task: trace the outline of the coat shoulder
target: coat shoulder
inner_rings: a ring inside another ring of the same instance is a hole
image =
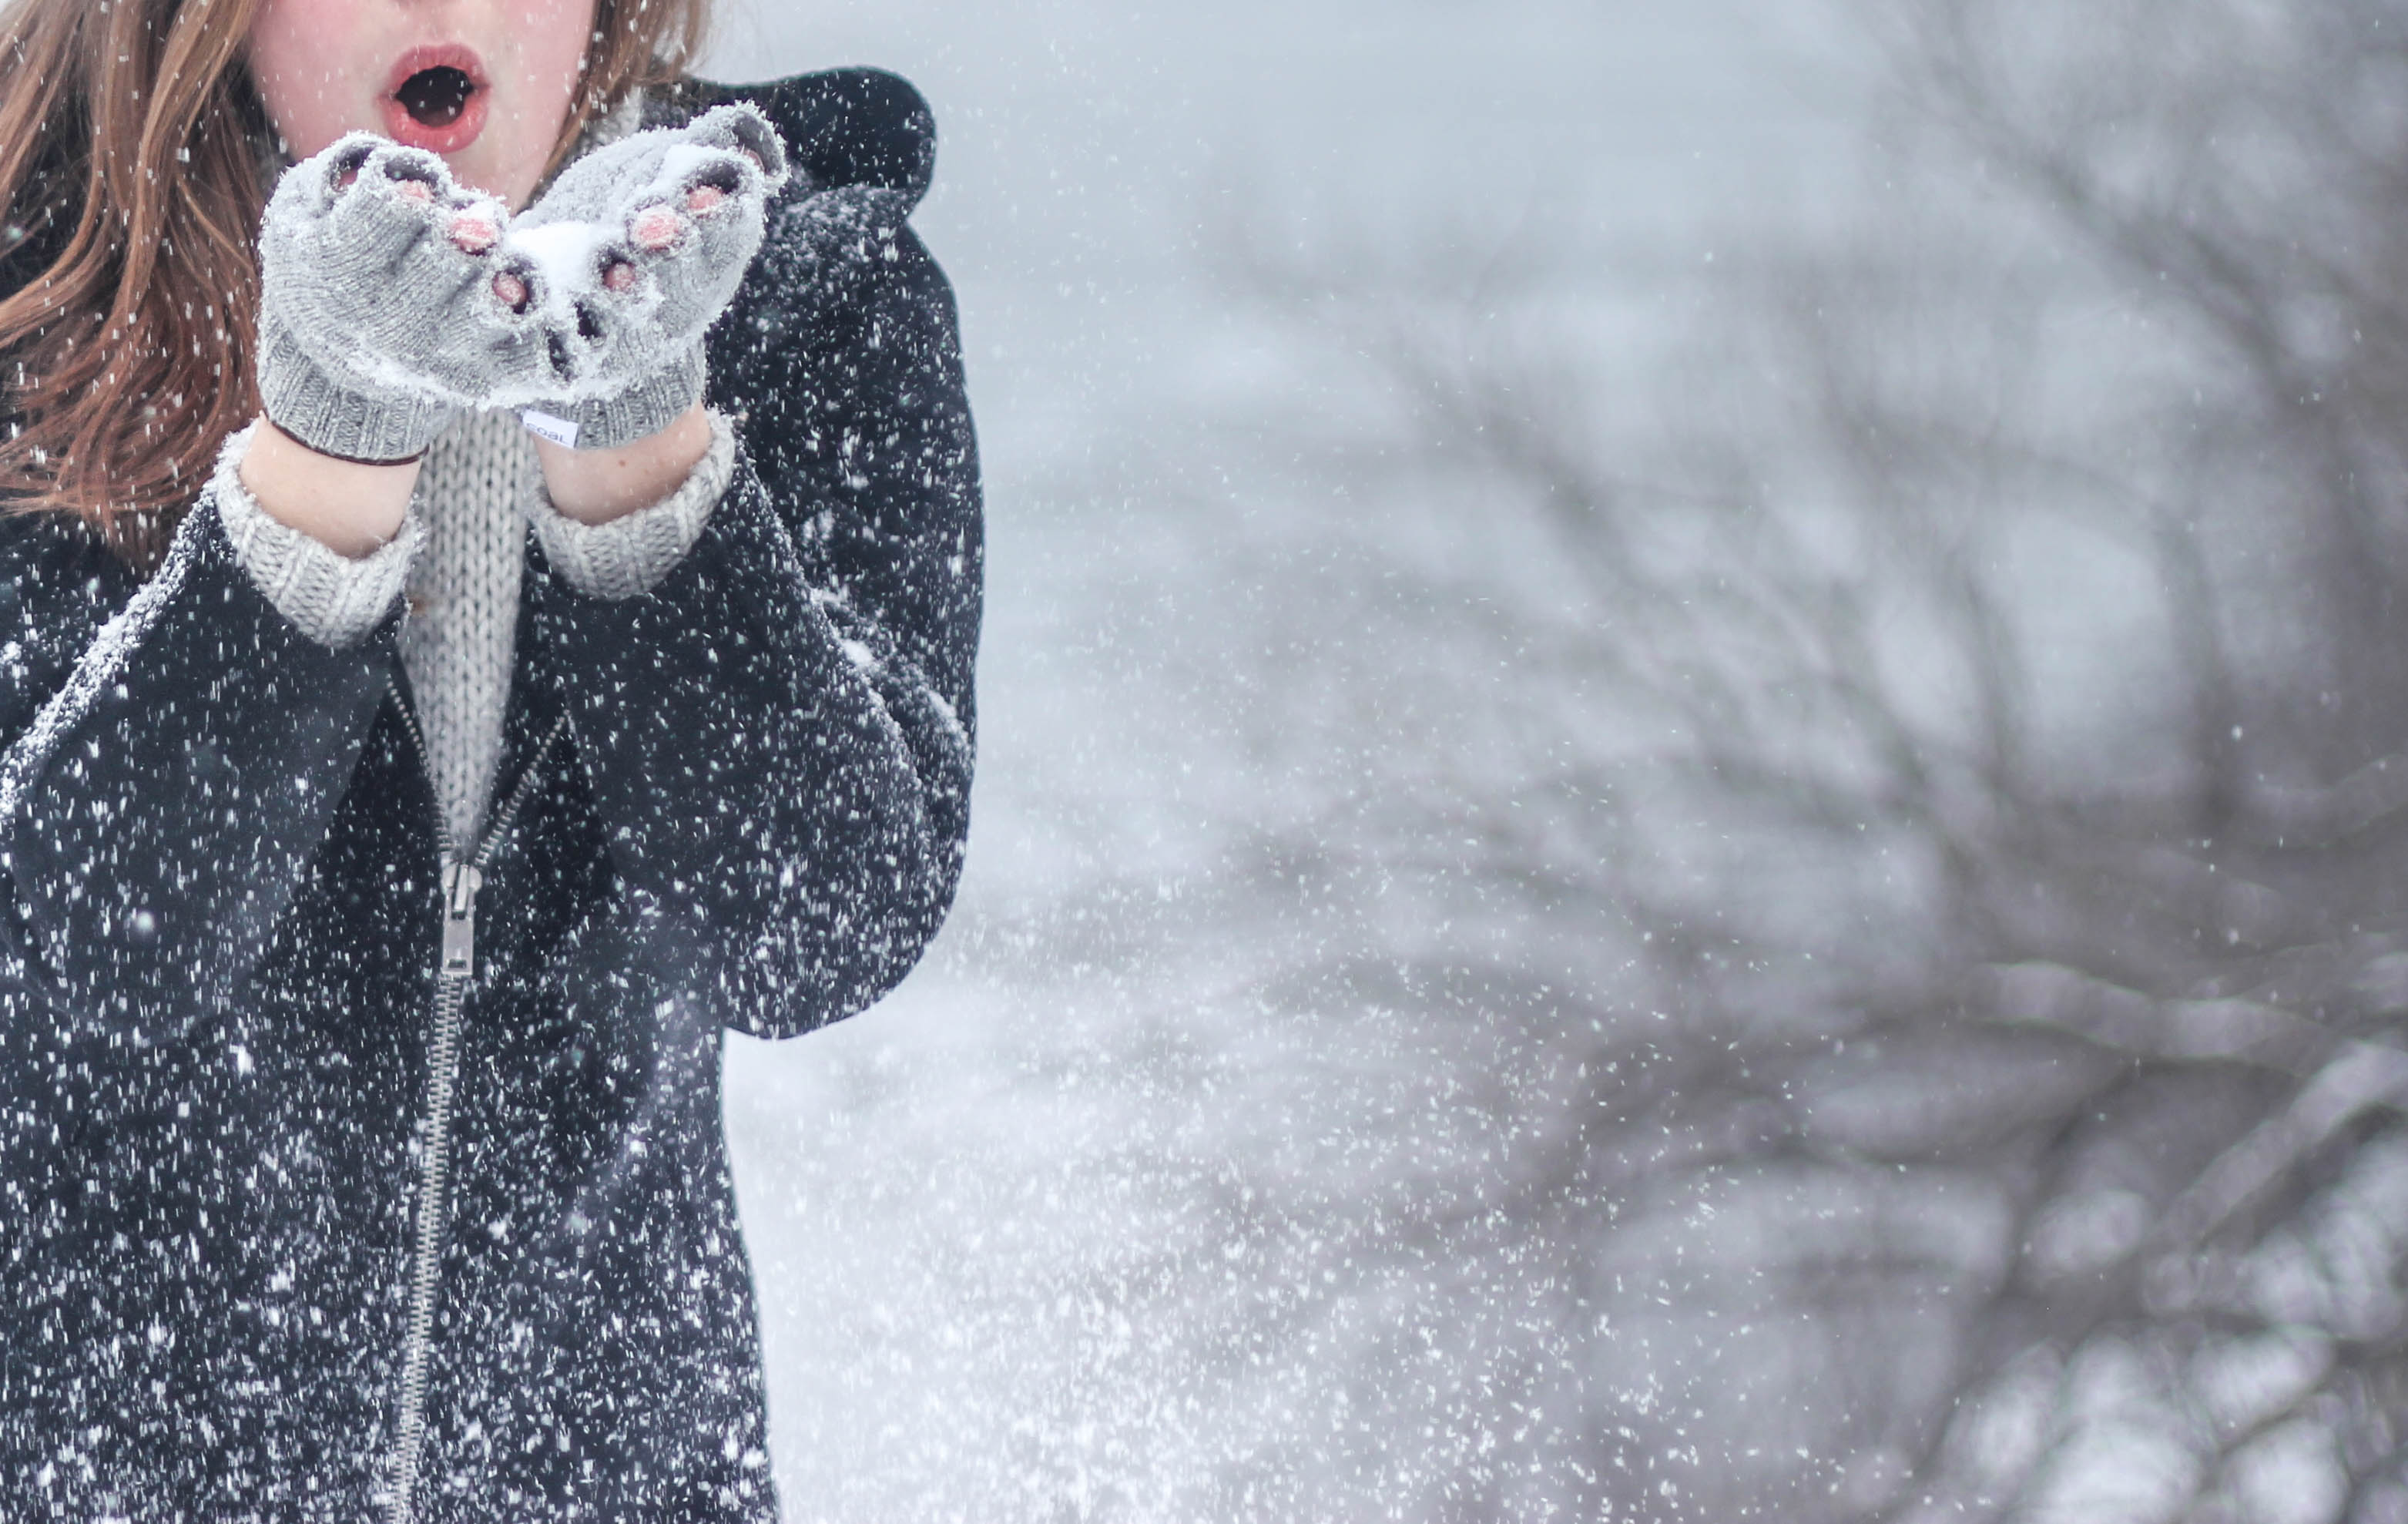
[[[759,108],[778,130],[812,192],[859,186],[904,193],[913,204],[924,194],[932,179],[936,143],[934,118],[919,90],[898,75],[874,68],[853,67],[809,73],[758,84],[725,84],[699,79],[686,79],[652,95],[646,104],[645,125],[675,124],[724,101],[746,101]]]

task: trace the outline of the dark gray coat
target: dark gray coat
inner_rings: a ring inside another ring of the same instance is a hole
[[[721,1029],[792,1036],[864,1008],[909,970],[950,905],[967,831],[982,553],[978,477],[949,287],[903,219],[926,185],[934,138],[919,96],[892,76],[850,70],[737,91],[693,86],[652,113],[674,120],[731,94],[759,103],[788,140],[798,169],[745,287],[711,337],[711,400],[739,422],[737,481],[688,556],[652,595],[618,603],[580,596],[530,552],[500,789],[532,771],[523,808],[486,870],[463,1034],[417,1517],[427,1520],[772,1520],[752,1277],[738,1236],[719,1108]],[[335,1520],[374,1517],[380,1456],[393,1441],[440,921],[436,801],[409,738],[393,625],[339,653],[300,636],[247,580],[206,503],[147,582],[66,518],[0,519],[0,1519]]]

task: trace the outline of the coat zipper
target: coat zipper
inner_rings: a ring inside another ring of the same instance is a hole
[[[465,1000],[475,971],[476,901],[486,869],[511,829],[552,747],[569,724],[565,712],[542,737],[520,779],[472,853],[463,855],[452,839],[437,799],[437,841],[442,861],[442,934],[431,1014],[426,1104],[422,1119],[425,1142],[413,1231],[404,1352],[394,1448],[388,1459],[388,1524],[411,1524],[424,1434],[426,1388],[440,1273],[444,1217],[448,1204],[449,1133],[459,1066],[459,1048]],[[405,726],[432,784],[432,760],[416,716],[396,684],[390,686]]]

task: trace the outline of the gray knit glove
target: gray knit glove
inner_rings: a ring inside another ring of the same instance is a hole
[[[497,252],[496,289],[523,297],[517,310],[541,336],[519,356],[529,363],[503,379],[489,396],[492,405],[522,407],[534,431],[583,449],[619,445],[657,432],[701,397],[704,381],[703,335],[735,294],[762,239],[767,201],[787,180],[786,152],[769,121],[749,104],[717,106],[681,128],[647,130],[595,151],[565,168],[547,194],[510,223]]]
[[[492,291],[495,248],[508,218],[498,200],[459,188],[438,156],[355,132],[283,173],[261,227],[263,295],[258,378],[266,414],[279,427],[322,453],[380,463],[416,456],[450,424],[457,410],[480,405],[494,378],[528,344],[522,325]]]

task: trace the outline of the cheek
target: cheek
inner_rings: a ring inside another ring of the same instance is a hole
[[[550,158],[572,102],[594,24],[595,0],[495,0],[480,14],[483,25],[472,32],[472,41],[480,40],[494,87],[488,128],[475,144],[453,161],[453,168],[480,188],[501,195],[514,209],[523,205]]]
[[[356,79],[358,68],[339,40],[360,36],[364,0],[265,0],[247,37],[247,57],[264,106],[296,157],[305,157],[332,142],[356,120],[374,85]]]
[[[564,114],[576,86],[580,66],[587,53],[594,24],[595,0],[509,0],[501,7],[517,53],[521,76],[532,94],[548,102],[557,101]]]

